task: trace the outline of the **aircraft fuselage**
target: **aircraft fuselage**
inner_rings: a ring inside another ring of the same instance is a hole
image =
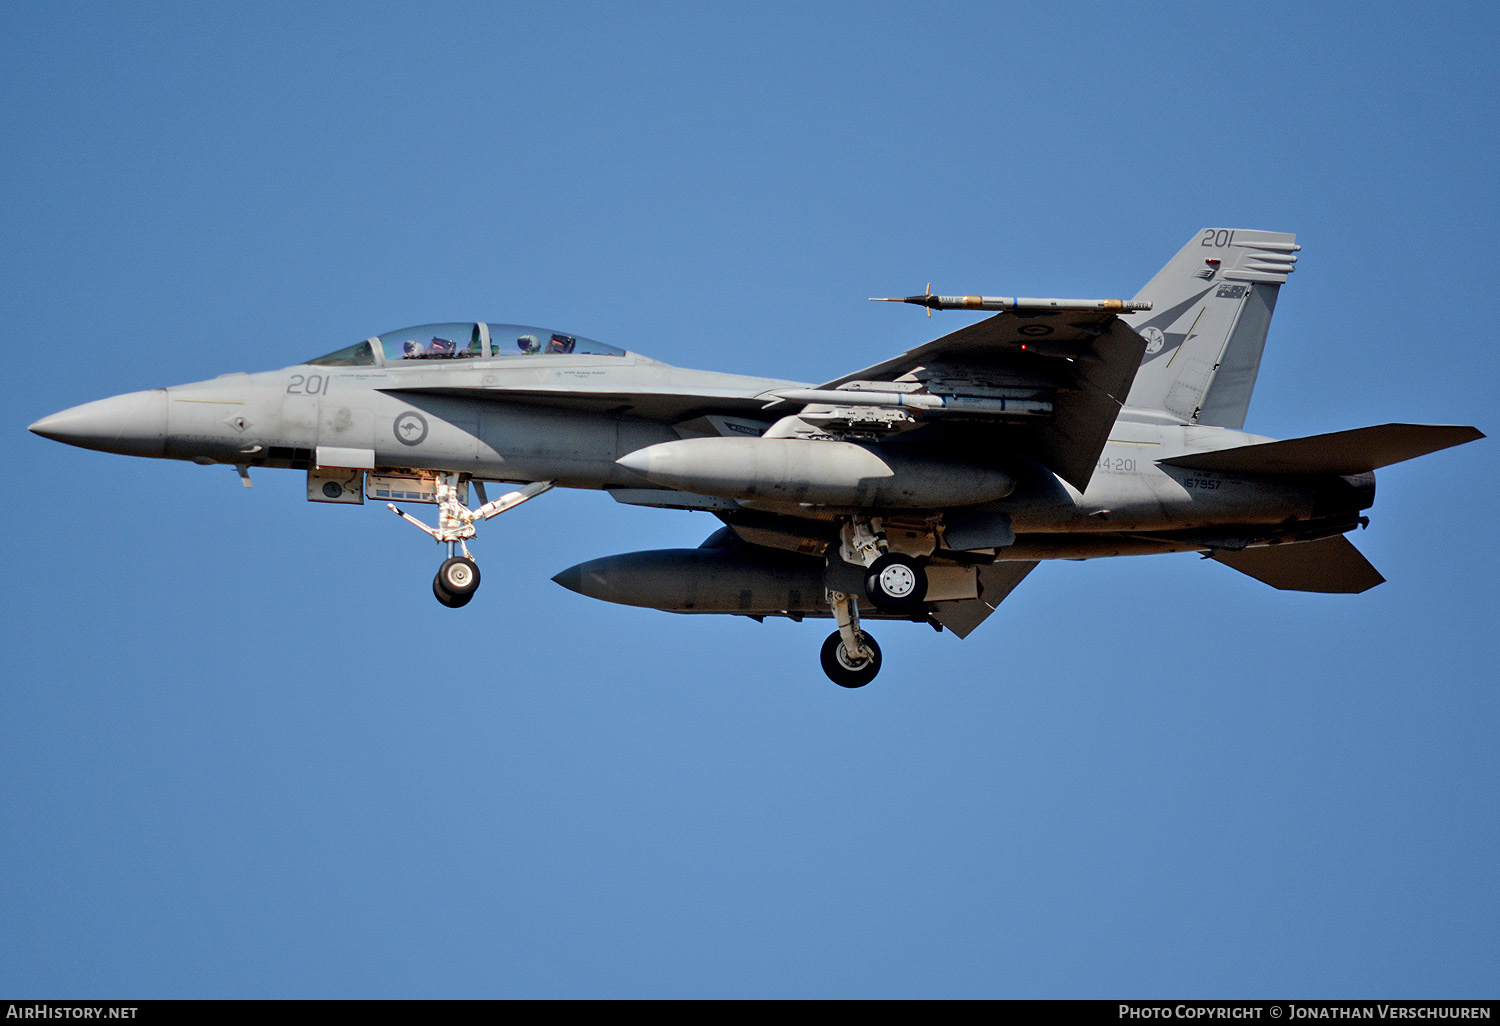
[[[128,394],[74,408],[38,423],[38,433],[103,451],[220,464],[308,469],[332,453],[367,452],[373,467],[456,472],[487,481],[552,481],[562,487],[627,490],[648,484],[617,462],[628,454],[683,437],[669,422],[626,409],[612,398],[660,387],[718,402],[730,396],[755,409],[755,396],[798,383],[679,369],[631,354],[621,357],[543,356],[472,361],[460,366],[335,367],[300,365],[272,372],[227,374],[211,380]],[[1117,422],[1084,493],[1023,460],[1012,466],[1019,483],[1009,496],[981,504],[983,509],[1009,514],[1016,534],[1124,534],[1281,524],[1357,512],[1373,502],[1373,478],[1239,476],[1158,465],[1163,458],[1269,441],[1246,432],[1134,420],[1128,408]],[[530,396],[507,400],[506,389],[570,392],[569,405],[560,407]],[[841,511],[770,502],[761,507],[811,517]],[[669,415],[678,422],[691,415],[691,400],[676,399]],[[439,388],[483,391],[484,398],[420,391]],[[1004,555],[1018,557],[1036,547],[1024,545]]]

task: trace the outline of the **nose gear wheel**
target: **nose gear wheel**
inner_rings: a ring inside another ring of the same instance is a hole
[[[442,564],[434,580],[434,593],[440,602],[452,608],[462,607],[471,600],[480,582],[480,575],[477,565],[470,557],[451,557]]]
[[[443,588],[441,578],[435,577],[433,583],[433,591],[436,598],[441,604],[450,608],[458,608],[467,604],[472,599],[473,591],[463,596],[455,596]]]

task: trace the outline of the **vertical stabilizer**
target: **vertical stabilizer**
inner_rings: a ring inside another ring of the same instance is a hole
[[[1237,229],[1204,228],[1134,298],[1153,302],[1153,310],[1120,318],[1148,341],[1146,351],[1125,406],[1167,413],[1181,422],[1242,429],[1279,289],[1294,269],[1298,249],[1293,234]]]

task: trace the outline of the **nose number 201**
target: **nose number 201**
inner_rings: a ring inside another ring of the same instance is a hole
[[[285,394],[294,395],[318,395],[327,394],[328,388],[331,381],[331,376],[316,374],[309,375],[293,374],[290,379]]]

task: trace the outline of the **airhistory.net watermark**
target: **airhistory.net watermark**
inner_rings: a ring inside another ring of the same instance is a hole
[[[27,1003],[23,1004],[7,1004],[5,1019],[135,1019],[138,1006],[122,1006],[118,1005],[100,1006],[61,1005],[44,1003]]]

